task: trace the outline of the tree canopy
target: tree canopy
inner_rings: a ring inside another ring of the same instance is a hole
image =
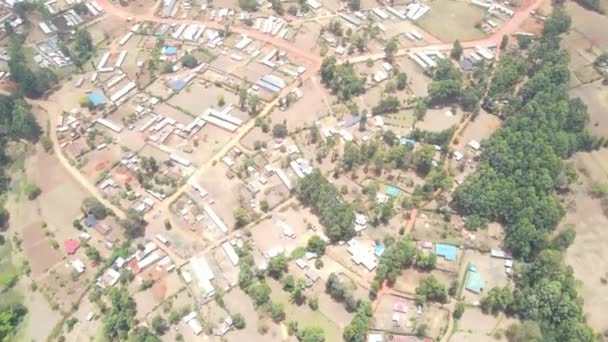
[[[519,61],[515,56],[506,55],[504,64],[528,74],[528,79],[519,90],[519,97],[505,108],[506,122],[485,143],[478,171],[469,177],[454,193],[455,203],[461,213],[469,216],[499,221],[506,225],[506,246],[514,255],[530,262],[516,278],[516,288],[512,295],[508,288],[491,289],[481,305],[488,311],[505,311],[517,314],[521,319],[539,322],[545,341],[594,341],[594,334],[585,324],[572,270],[563,266],[560,251],[548,249],[547,238],[563,216],[564,211],[554,193],[558,177],[562,171],[562,160],[571,157],[577,150],[590,148],[592,140],[585,127],[588,119],[585,105],[578,99],[570,99],[568,95],[569,74],[567,53],[560,48],[559,35],[568,29],[570,20],[561,10],[557,10],[546,22],[543,37],[529,48],[527,59]],[[513,89],[514,84],[498,78],[493,89]]]
[[[321,68],[321,78],[324,84],[336,94],[339,100],[343,101],[347,101],[353,96],[363,92],[364,79],[359,77],[352,64],[348,63],[337,65],[337,61],[335,56],[331,56],[324,59]]]
[[[321,223],[325,226],[328,237],[333,241],[346,241],[351,239],[355,235],[354,227],[355,215],[351,204],[344,200],[337,188],[326,179],[321,173],[319,169],[315,169],[311,174],[307,175],[300,180],[298,197],[302,203],[313,208],[321,219]]]

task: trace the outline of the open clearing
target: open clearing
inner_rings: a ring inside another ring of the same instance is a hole
[[[463,41],[478,39],[484,37],[484,33],[481,30],[474,27],[476,23],[480,22],[484,16],[484,11],[479,7],[467,2],[456,1],[452,0],[435,0],[429,3],[431,10],[422,18],[418,21],[418,25],[438,38],[446,42],[451,42],[457,39]]]

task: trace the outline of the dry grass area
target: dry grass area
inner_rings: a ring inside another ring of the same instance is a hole
[[[434,0],[428,4],[432,9],[418,21],[418,25],[438,38],[446,42],[450,42],[458,39],[462,41],[474,40],[484,37],[484,33],[473,26],[484,18],[484,11],[479,7],[467,2],[451,0]]]
[[[571,96],[578,97],[587,105],[590,119],[590,126],[589,128],[592,134],[603,136],[608,136],[608,115],[605,114],[608,112],[608,87],[602,85],[601,82],[595,82],[593,83],[584,85],[571,89],[570,94]]]
[[[467,307],[462,317],[458,322],[457,329],[450,339],[451,342],[469,342],[467,341],[491,342],[508,341],[504,336],[504,330],[510,325],[518,321],[514,319],[505,317],[503,313],[498,316],[486,315],[482,313],[479,309],[472,307]]]
[[[581,281],[579,293],[584,299],[584,313],[589,324],[597,331],[601,333],[608,330],[608,323],[601,308],[608,306],[608,285],[606,281],[608,277],[608,253],[605,247],[608,236],[605,228],[608,223],[605,207],[600,199],[593,198],[588,192],[591,184],[598,182],[605,183],[608,178],[608,150],[602,150],[590,153],[579,153],[574,159],[582,181],[575,188],[571,203],[567,208],[567,214],[562,221],[563,225],[570,224],[574,225],[577,235],[575,241],[566,251],[565,262],[573,268],[575,278]]]

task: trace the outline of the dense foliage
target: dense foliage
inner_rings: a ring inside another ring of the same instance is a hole
[[[368,330],[369,326],[369,318],[373,315],[372,308],[370,302],[364,300],[358,301],[356,312],[350,324],[346,326],[343,333],[343,337],[346,342],[360,342],[365,340],[365,336]]]
[[[524,66],[528,75],[528,80],[519,91],[520,99],[511,102],[505,111],[507,118],[503,126],[485,143],[480,167],[455,193],[455,203],[463,214],[471,216],[500,221],[506,225],[506,245],[515,255],[530,261],[517,277],[516,290],[512,295],[508,288],[491,289],[481,305],[487,312],[504,310],[518,315],[523,319],[538,321],[546,341],[594,341],[592,330],[584,324],[580,299],[577,294],[571,269],[562,264],[560,251],[545,248],[551,247],[547,238],[565,213],[554,194],[558,176],[562,170],[562,160],[569,157],[578,150],[589,147],[592,140],[584,127],[588,121],[585,105],[578,99],[570,99],[567,94],[569,77],[567,54],[559,47],[559,34],[568,30],[570,19],[559,9],[546,23],[543,37],[531,46]],[[499,65],[511,68],[509,61]]]
[[[125,340],[130,330],[135,327],[136,323],[135,317],[136,313],[136,305],[132,297],[131,298],[127,289],[123,287],[113,288],[109,291],[109,295],[111,306],[108,311],[104,316],[103,321],[103,327],[104,335],[111,340]]]
[[[332,241],[344,241],[349,240],[355,235],[354,226],[355,214],[351,205],[343,199],[337,188],[332,184],[321,174],[320,170],[316,169],[310,174],[302,178],[299,184],[299,190],[298,197],[302,203],[313,208],[318,213],[321,218],[321,222],[326,228],[327,234]]]
[[[348,100],[353,96],[363,92],[365,80],[359,77],[352,64],[346,63],[338,65],[335,56],[324,58],[321,68],[321,78],[324,84],[336,94],[339,100]]]
[[[7,305],[0,305],[0,341],[11,341],[14,336],[15,331],[17,326],[23,319],[27,312],[27,309],[21,304],[9,304]]]
[[[36,98],[41,96],[54,85],[57,83],[57,76],[48,68],[33,70],[27,65],[27,60],[22,48],[23,44],[22,39],[13,33],[10,38],[8,51],[9,59],[8,65],[11,78],[17,85],[19,93],[32,98]]]
[[[403,269],[415,266],[416,267],[425,270],[433,270],[436,264],[436,255],[433,253],[427,253],[417,248],[413,242],[408,238],[404,238],[390,245],[381,256],[376,272],[374,280],[370,288],[370,297],[374,298],[383,281],[388,281],[389,284],[393,284]]]

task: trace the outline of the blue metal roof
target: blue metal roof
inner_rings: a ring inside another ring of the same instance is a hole
[[[178,80],[173,81],[170,85],[171,89],[174,91],[179,91],[185,87],[187,83],[185,80],[178,79]]]
[[[435,252],[437,256],[441,256],[445,258],[445,260],[450,261],[456,261],[457,257],[457,248],[454,246],[450,245],[446,245],[437,243],[435,246]]]
[[[91,227],[95,226],[97,222],[96,218],[93,214],[89,214],[86,218],[85,220],[85,224],[87,227]]]
[[[411,145],[415,145],[416,143],[416,141],[412,139],[403,137],[403,138],[400,139],[400,143],[403,145],[407,145],[407,144]]]
[[[271,84],[281,89],[285,87],[286,85],[285,81],[278,77],[270,74],[263,76],[262,79],[263,81]]]
[[[175,47],[169,46],[165,46],[167,47],[163,47],[162,52],[161,50],[162,54],[169,55],[173,55],[177,54],[177,48]]]
[[[89,98],[93,106],[96,107],[103,105],[106,103],[105,97],[99,91],[95,91],[89,94]]]
[[[353,126],[361,121],[362,117],[363,116],[355,116],[350,118],[346,120],[345,121],[345,127],[347,128]]]

